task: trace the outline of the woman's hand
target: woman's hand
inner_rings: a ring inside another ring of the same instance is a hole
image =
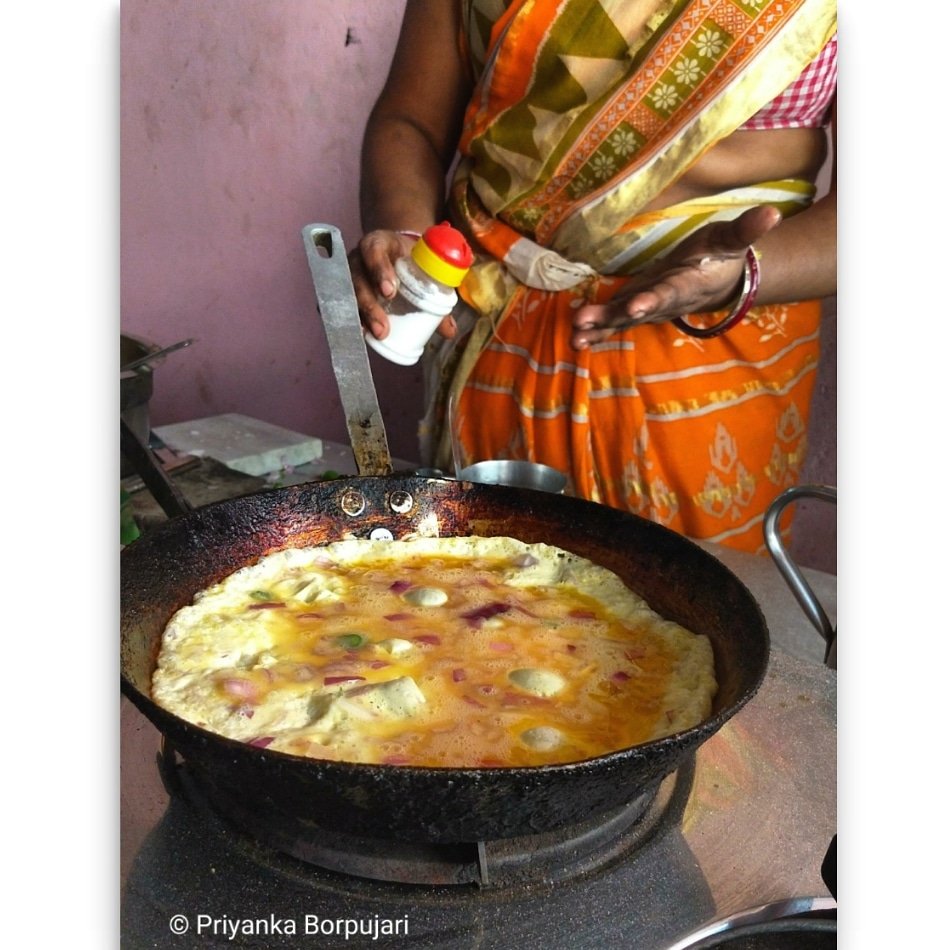
[[[383,339],[389,334],[389,316],[384,304],[395,296],[398,286],[394,263],[397,259],[408,254],[414,239],[391,230],[374,230],[363,236],[358,246],[348,254],[350,270],[362,324],[376,339]]]
[[[738,294],[743,277],[745,255],[748,247],[781,222],[782,216],[776,208],[765,206],[748,210],[732,221],[712,223],[700,229],[654,266],[632,278],[617,296],[604,304],[587,304],[580,307],[573,318],[572,346],[576,349],[583,349],[607,339],[618,331],[637,324],[664,322],[686,313],[713,312],[730,304]]]
[[[388,230],[374,230],[363,236],[358,245],[348,256],[350,270],[362,324],[377,339],[385,339],[389,332],[389,315],[385,302],[392,300],[398,289],[398,279],[394,266],[396,260],[409,254],[416,239],[408,235]],[[453,318],[450,314],[439,325],[436,332],[446,337],[452,337],[457,329]]]

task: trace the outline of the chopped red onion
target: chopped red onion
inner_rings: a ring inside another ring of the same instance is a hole
[[[324,676],[324,685],[333,685],[345,682],[365,681],[365,677],[353,675],[343,675],[339,676]]]
[[[491,618],[497,615],[508,612],[511,608],[508,604],[498,602],[494,602],[465,612],[461,615],[468,623],[471,627],[480,627],[483,621]]]
[[[251,699],[257,696],[258,692],[258,688],[256,684],[249,680],[235,677],[223,680],[221,685],[224,690],[231,695],[240,698]]]

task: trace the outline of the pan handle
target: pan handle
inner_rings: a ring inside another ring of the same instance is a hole
[[[767,511],[764,523],[764,534],[767,547],[780,572],[811,623],[823,637],[826,643],[825,663],[832,666],[836,659],[836,632],[827,615],[797,564],[791,558],[780,537],[778,523],[781,514],[788,505],[804,497],[811,497],[836,504],[836,488],[823,485],[802,485],[787,489],[774,500]]]
[[[120,418],[120,446],[122,454],[129,460],[159,505],[168,517],[172,518],[189,513],[193,509],[179,488],[165,473],[159,461],[150,448],[126,422]]]
[[[373,379],[345,248],[340,230],[332,225],[318,223],[304,226],[303,237],[318,307],[328,342],[332,366],[337,383],[358,475],[389,475],[392,471],[392,461]]]

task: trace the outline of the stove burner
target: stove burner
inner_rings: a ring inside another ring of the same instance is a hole
[[[260,844],[312,866],[361,879],[404,884],[445,885],[473,885],[483,889],[506,888],[566,881],[600,869],[634,852],[653,836],[664,817],[677,810],[674,799],[685,801],[692,783],[693,762],[617,810],[553,831],[505,839],[456,844],[416,843],[361,837],[313,826],[303,829],[299,820],[275,814],[264,816],[248,811],[238,798],[217,787],[213,791],[198,782],[185,762],[165,744],[161,758],[161,770],[168,794],[177,794],[193,806],[205,810],[209,819],[222,818],[236,845],[242,843],[261,860]]]

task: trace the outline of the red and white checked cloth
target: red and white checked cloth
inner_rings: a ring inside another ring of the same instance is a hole
[[[837,75],[837,34],[828,41],[819,55],[788,88],[746,122],[741,128],[748,130],[760,130],[794,128],[820,128],[828,123],[830,116],[830,107],[836,89]]]

